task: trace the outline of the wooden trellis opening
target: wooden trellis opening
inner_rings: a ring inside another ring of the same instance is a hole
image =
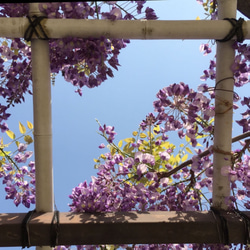
[[[228,105],[233,105],[233,74],[229,68],[234,59],[234,52],[231,41],[217,43],[217,70],[215,107],[214,160],[213,206],[222,212],[223,217],[219,217],[213,212],[149,212],[142,213],[136,212],[103,213],[93,214],[84,213],[80,214],[60,213],[59,222],[51,223],[54,217],[53,208],[52,152],[50,71],[49,60],[49,46],[48,41],[40,40],[34,36],[31,41],[32,57],[32,69],[34,108],[34,133],[36,172],[36,211],[32,215],[28,223],[23,224],[26,214],[20,213],[0,213],[0,246],[37,246],[37,249],[50,249],[54,242],[59,245],[105,244],[164,243],[247,243],[249,230],[243,215],[250,216],[250,212],[246,211],[241,215],[224,211],[226,207],[225,199],[230,193],[228,178],[221,175],[221,168],[226,165],[225,158],[231,152],[232,132],[232,109],[227,113]],[[48,19],[43,20],[42,24],[49,38],[75,37],[98,37],[103,36],[113,38],[144,39],[223,39],[232,29],[230,22],[221,19],[236,17],[237,0],[218,0],[219,21],[120,21],[96,20]],[[23,37],[29,25],[27,18],[0,18],[0,36],[10,38]],[[242,28],[246,39],[250,39],[250,21],[245,21]],[[30,16],[41,14],[36,3],[30,3]],[[219,218],[223,218],[229,232],[225,232],[225,223]]]

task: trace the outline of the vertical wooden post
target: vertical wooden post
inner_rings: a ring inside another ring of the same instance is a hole
[[[52,153],[52,129],[51,106],[51,94],[50,71],[49,42],[48,41],[35,38],[31,40],[32,60],[32,71],[33,93],[34,130],[35,157],[36,169],[36,212],[52,212],[54,203],[53,190]],[[37,16],[41,15],[37,3],[30,3],[30,16],[36,15]],[[42,249],[44,250],[51,249],[51,247],[37,247],[37,249]]]
[[[230,194],[230,183],[228,177],[222,174],[222,169],[228,166],[231,167],[231,154],[232,132],[233,110],[233,98],[234,82],[233,73],[230,68],[234,60],[235,53],[232,47],[233,41],[228,41],[226,42],[217,42],[216,70],[215,111],[214,140],[214,156],[213,189],[213,207],[217,209],[227,209],[226,199]],[[218,11],[219,19],[230,18],[236,18],[236,12],[237,0],[218,0]]]

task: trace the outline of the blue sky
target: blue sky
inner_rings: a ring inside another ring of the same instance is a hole
[[[65,212],[69,210],[68,204],[70,200],[68,196],[74,187],[85,180],[90,181],[90,177],[96,173],[93,160],[105,151],[97,148],[104,140],[98,133],[98,125],[94,119],[98,119],[102,124],[113,125],[117,134],[117,141],[131,136],[132,132],[137,129],[140,122],[148,113],[153,111],[153,101],[158,90],[173,83],[182,81],[194,88],[201,84],[200,77],[209,64],[210,57],[204,57],[199,50],[200,44],[209,41],[193,40],[146,40],[131,40],[130,44],[121,53],[119,59],[121,66],[118,71],[114,73],[115,77],[108,80],[99,87],[94,89],[84,88],[82,98],[74,92],[74,87],[60,76],[56,78],[55,86],[52,86],[52,109],[53,131],[53,152],[54,188],[56,205],[60,212]],[[204,19],[204,9],[194,0],[168,0],[164,1],[148,1],[148,6],[153,7],[161,20],[194,20],[198,16]],[[8,123],[11,130],[18,131],[18,120],[24,124],[28,121],[32,121],[32,98],[27,96],[26,103],[16,106],[12,111],[12,116]],[[21,206],[17,209],[11,200],[5,200],[4,186],[0,183],[0,197],[1,211],[10,213],[25,212],[29,210]],[[174,143],[176,137],[170,137],[170,141]],[[22,249],[18,247],[8,249]]]

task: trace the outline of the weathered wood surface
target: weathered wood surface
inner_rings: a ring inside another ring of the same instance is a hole
[[[60,213],[60,233],[58,239],[58,245],[64,245],[101,244],[127,244],[174,243],[220,243],[220,238],[218,230],[220,226],[211,212],[197,212],[193,211],[187,212],[155,212],[142,213],[134,212],[100,213],[95,214],[83,213],[79,214],[65,213]],[[24,213],[2,213],[0,216],[0,247],[15,246],[22,246],[22,239],[21,224],[26,214]],[[32,246],[51,245],[50,234],[50,229],[53,212],[46,213],[34,213],[29,223],[30,243]],[[227,223],[229,232],[229,241],[232,243],[244,243],[245,230],[243,221],[233,213],[223,213],[227,219]],[[250,212],[245,212],[249,217]]]
[[[237,9],[244,15],[249,18],[250,18],[250,0],[238,0],[237,3]]]

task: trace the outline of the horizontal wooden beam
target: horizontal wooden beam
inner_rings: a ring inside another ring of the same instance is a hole
[[[42,20],[41,24],[44,28],[44,30],[49,38],[80,37],[84,38],[93,37],[98,38],[102,36],[109,38],[140,39],[223,39],[231,31],[232,26],[227,20],[179,20],[175,21],[169,20],[119,20],[113,21],[109,20],[75,19],[63,19],[49,18]],[[0,37],[16,38],[21,37],[22,39],[29,25],[29,21],[26,17],[14,18],[10,18],[0,17]],[[250,21],[245,21],[243,25],[243,30],[245,39],[250,39]]]
[[[60,213],[59,218],[59,226],[58,245],[82,245],[115,244],[134,244],[195,243],[220,243],[221,236],[219,228],[221,227],[220,222],[211,211],[198,212],[194,211],[184,212],[177,212],[173,211],[169,212],[157,211],[151,212],[127,212],[105,213],[97,213],[93,214],[87,213],[81,213],[77,214],[69,213]],[[22,229],[21,225],[26,213],[2,213],[0,216],[0,247],[18,246],[22,246]],[[50,231],[53,215],[52,211],[47,213],[33,213],[32,217],[28,225],[29,231],[29,238],[31,246],[42,246],[51,245],[51,236]],[[244,222],[240,217],[233,213],[223,212],[223,216],[226,218],[230,243],[244,243],[245,231]],[[250,212],[243,212],[248,216],[250,216]]]

